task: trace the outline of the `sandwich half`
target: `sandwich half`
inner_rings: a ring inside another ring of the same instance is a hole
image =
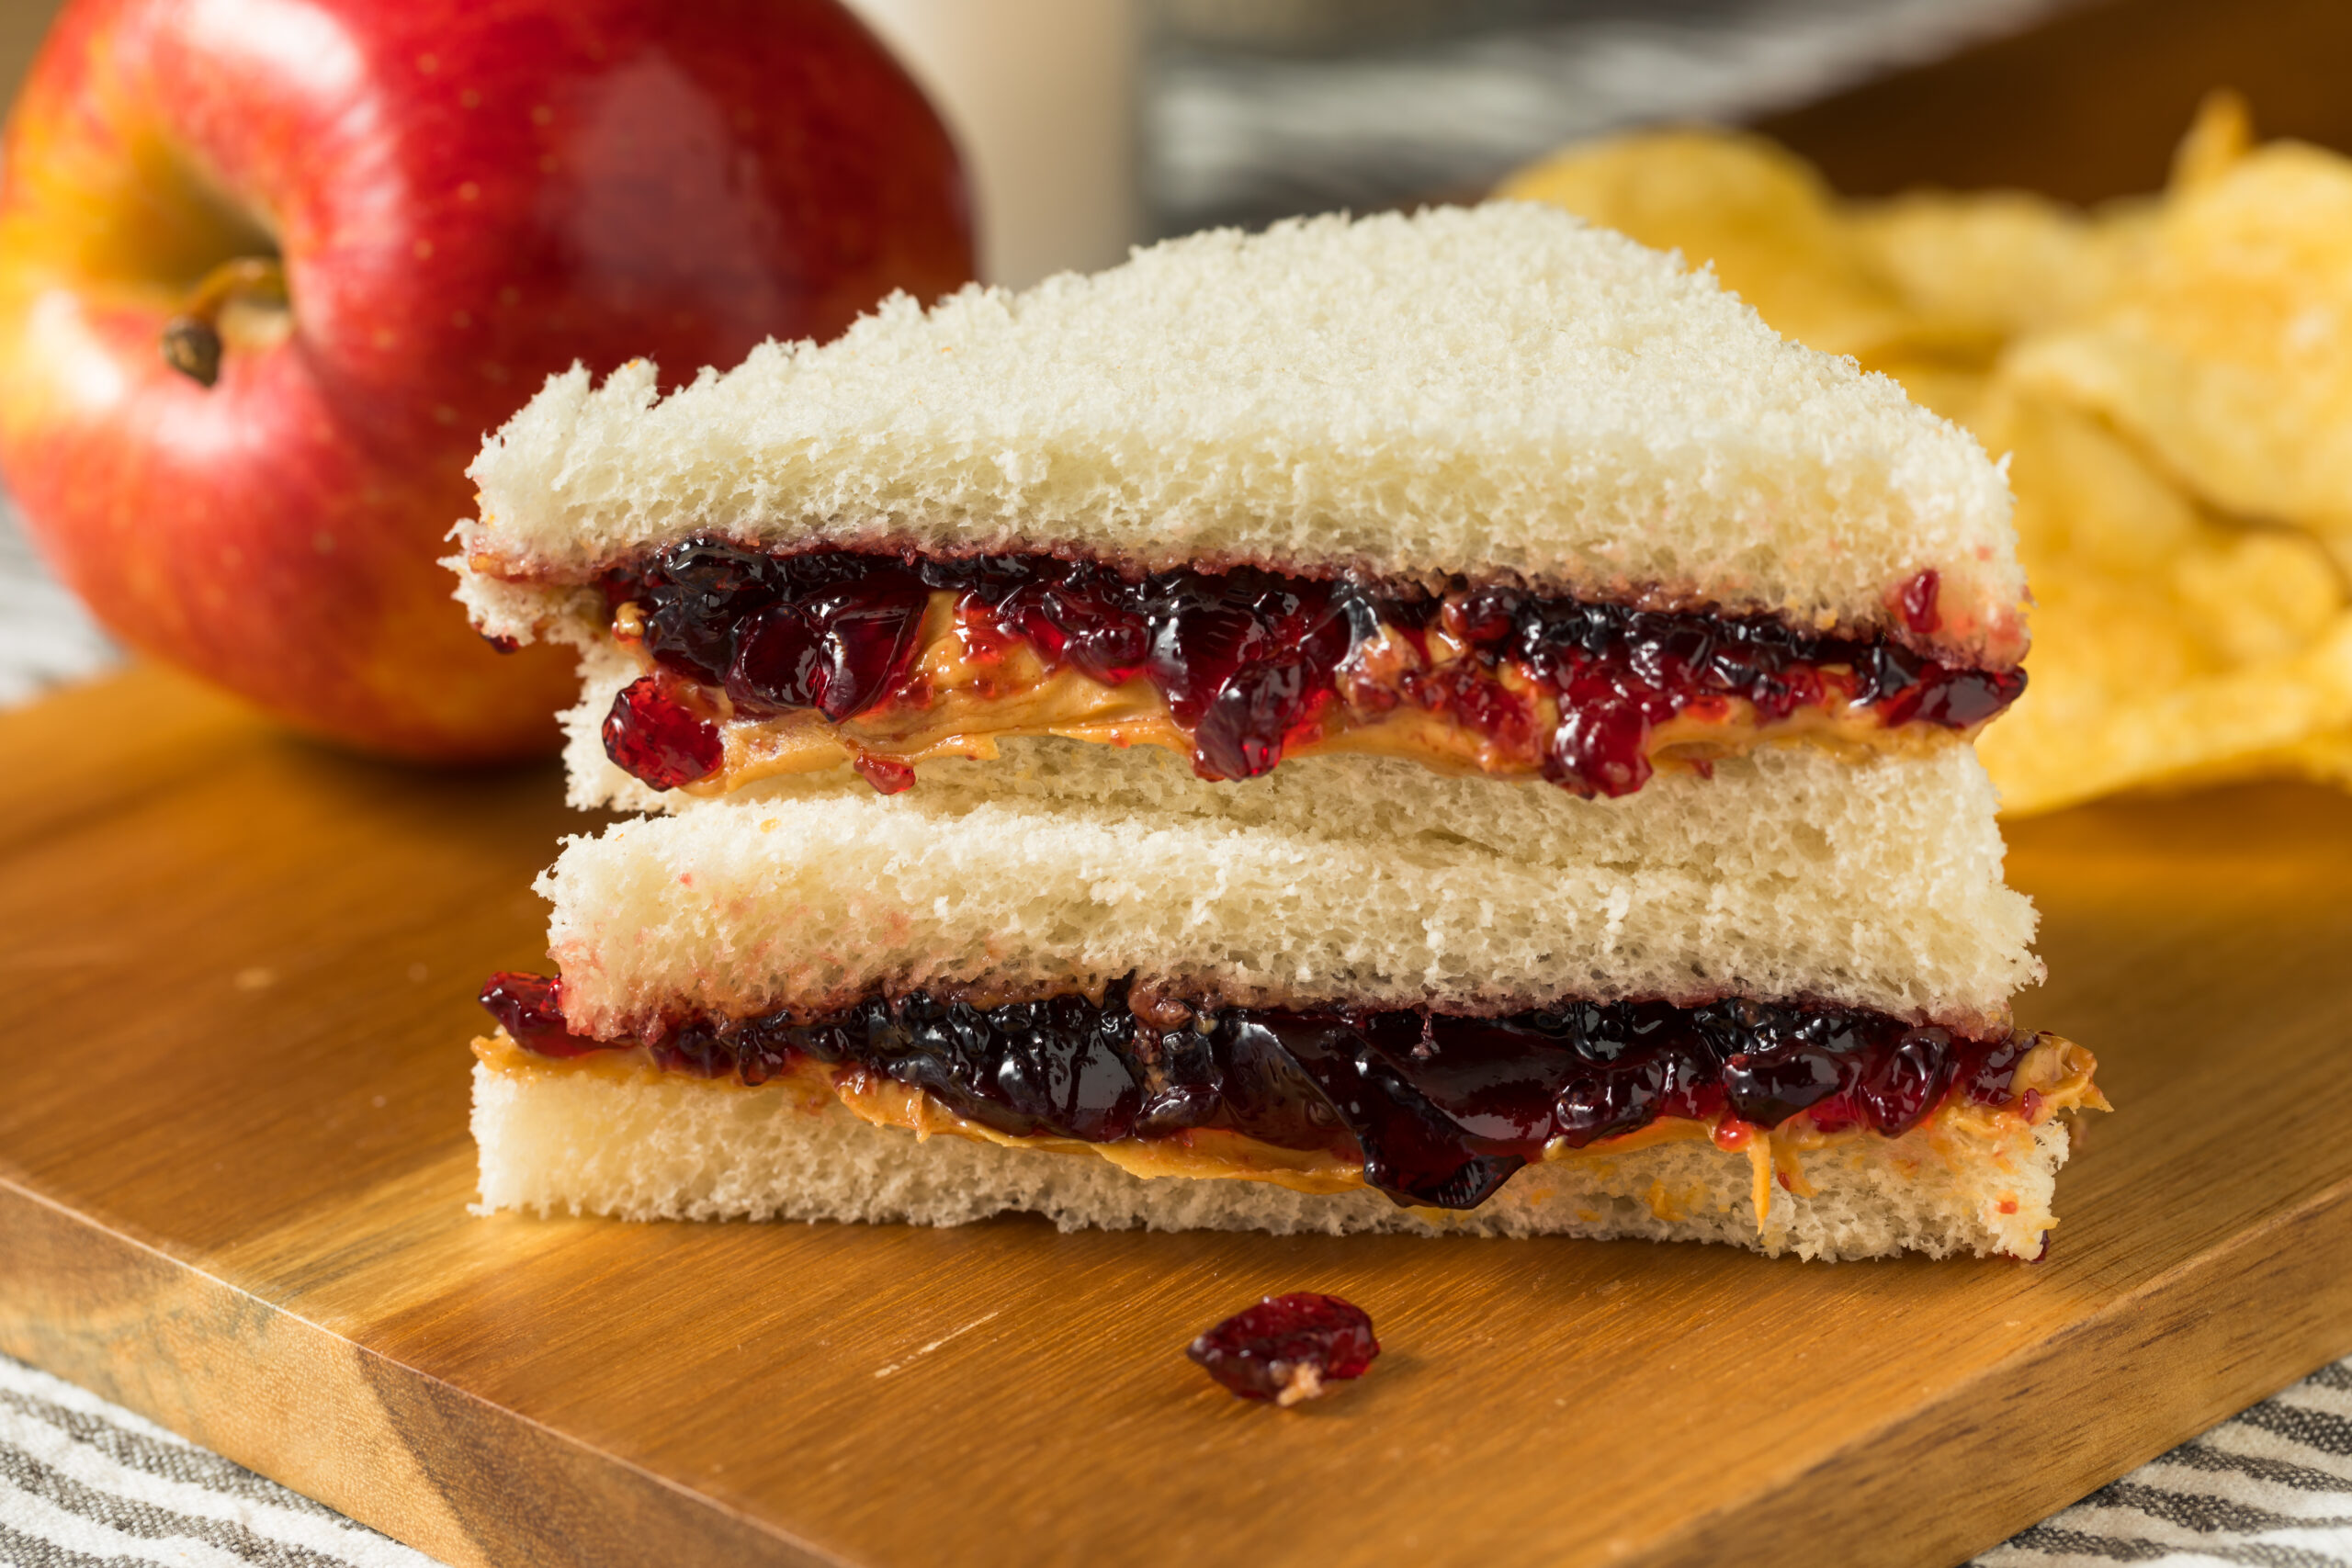
[[[2030,905],[2003,885],[1993,796],[1970,742],[2022,689],[2023,601],[2001,476],[1967,434],[1906,402],[1893,383],[1782,341],[1703,275],[1547,209],[1501,205],[1175,241],[1099,276],[885,307],[831,345],[775,346],[663,397],[652,366],[555,378],[483,451],[481,519],[459,528],[459,593],[487,636],[579,648],[584,699],[570,716],[572,798],[647,814],[570,844],[547,877],[557,976],[501,976],[484,995],[502,1028],[478,1046],[476,1119],[486,1205],[655,1215],[961,1219],[1015,1207],[1080,1223],[1713,1237],[1833,1258],[1905,1250],[2037,1253],[2074,1117],[2101,1104],[2081,1048],[2014,1028],[2008,998],[2035,976]]]

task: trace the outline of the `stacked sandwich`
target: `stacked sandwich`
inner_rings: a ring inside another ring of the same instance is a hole
[[[578,647],[587,690],[570,719],[572,799],[644,814],[570,843],[544,879],[558,976],[496,976],[483,996],[501,1028],[476,1046],[483,1205],[636,1216],[792,1216],[954,1223],[1015,1208],[1080,1224],[1701,1237],[1826,1257],[2041,1251],[2073,1116],[2101,1104],[2081,1048],[2012,1026],[2009,996],[2036,976],[2030,905],[2003,885],[1994,796],[1970,741],[2021,690],[2022,600],[2002,478],[1971,438],[1850,366],[1783,342],[1706,276],[1552,209],[1508,204],[1183,239],[1096,276],[886,306],[831,345],[775,346],[663,397],[652,365],[555,378],[482,452],[481,519],[459,529],[461,594],[486,636]]]

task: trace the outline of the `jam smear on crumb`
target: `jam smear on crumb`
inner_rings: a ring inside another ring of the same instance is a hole
[[[1726,999],[1688,1008],[1663,1002],[1572,1002],[1495,1019],[1406,1011],[1306,1011],[1237,1007],[1201,1011],[1147,1003],[1139,1016],[1120,982],[1098,1003],[1078,994],[984,1008],[920,991],[874,998],[820,1021],[779,1012],[748,1018],[674,1020],[656,1032],[649,1052],[666,1070],[763,1084],[797,1058],[916,1087],[960,1117],[1009,1134],[1102,1142],[1177,1136],[1197,1128],[1226,1128],[1278,1147],[1325,1151],[1363,1163],[1364,1180],[1401,1204],[1475,1209],[1556,1137],[1574,1148],[1645,1128],[1663,1116],[1768,1130],[1801,1114],[1825,1133],[1860,1127],[1892,1137],[1908,1132],[1954,1091],[1986,1104],[2007,1104],[2017,1063],[2038,1035],[1977,1039],[1865,1010]],[[586,1048],[562,1028],[548,981],[501,975],[483,998],[524,1049],[560,1056]]]
[[[1898,607],[1906,627],[1917,635],[1929,636],[1941,629],[1942,620],[1939,608],[1940,574],[1931,569],[1918,573],[1905,583],[1898,595]]]
[[[1841,704],[1872,708],[1882,723],[1969,728],[1998,713],[2023,691],[2023,672],[1948,666],[1886,638],[1800,632],[1773,616],[1641,609],[1493,585],[1431,595],[1241,568],[1215,573],[1185,569],[1131,579],[1097,563],[1034,554],[948,558],[829,550],[775,556],[699,536],[663,547],[641,567],[603,580],[609,602],[639,605],[647,653],[676,679],[725,692],[737,711],[757,718],[812,708],[836,723],[897,700],[921,701],[910,674],[930,593],[953,592],[957,621],[973,645],[1025,643],[1049,671],[1067,668],[1110,685],[1146,681],[1192,739],[1194,771],[1210,779],[1248,779],[1271,771],[1291,748],[1316,739],[1336,709],[1363,720],[1408,705],[1441,715],[1533,764],[1550,781],[1582,795],[1629,794],[1649,779],[1652,730],[1697,705],[1739,698],[1768,724],[1807,707]],[[616,700],[605,734],[614,761],[659,789],[716,772],[717,747],[635,685]],[[1915,636],[1940,627],[1936,572],[1922,571],[1900,591],[1896,611]],[[1436,629],[1466,652],[1451,661],[1427,658]],[[1551,698],[1560,716],[1548,733],[1537,734],[1536,694]],[[1374,644],[1388,645],[1381,661],[1359,658]]]
[[[1381,1351],[1370,1318],[1362,1309],[1340,1297],[1310,1292],[1266,1297],[1193,1338],[1185,1353],[1215,1381],[1238,1396],[1287,1405],[1328,1393],[1329,1382],[1361,1377]]]

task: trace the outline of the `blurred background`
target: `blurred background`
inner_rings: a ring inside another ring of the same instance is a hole
[[[2339,0],[851,0],[944,107],[975,170],[989,280],[1020,287],[1062,267],[1092,268],[1119,260],[1128,244],[1219,224],[1258,225],[1291,214],[1476,196],[1506,171],[1563,142],[1615,128],[1667,120],[1751,122],[2076,12],[2090,60],[2119,69],[2132,48],[2167,50],[2225,71],[2270,32],[2296,33]],[[2132,106],[2104,105],[2103,144],[2136,150],[2149,186],[2211,71],[2199,71],[2143,130]],[[12,96],[56,7],[54,0],[0,0],[0,93]],[[2327,106],[2265,103],[2265,121],[2304,136]],[[2053,106],[2020,102],[2015,107],[2047,118]],[[2003,90],[2030,96],[2032,84],[2011,81]],[[2314,72],[2310,97],[2328,90]]]
[[[1216,224],[1257,225],[1291,213],[1391,206],[1444,195],[1472,197],[1531,155],[1593,133],[1656,120],[1740,121],[2027,25],[2065,0],[1157,0],[1151,10],[1143,113],[1147,209],[1156,237]]]

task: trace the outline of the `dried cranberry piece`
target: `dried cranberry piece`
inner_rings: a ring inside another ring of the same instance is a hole
[[[1895,1137],[1916,1126],[1927,1111],[1945,1098],[1958,1069],[1949,1032],[1938,1027],[1906,1030],[1898,1043],[1875,1061],[1853,1092],[1861,1111],[1877,1132]]]
[[[700,536],[668,545],[656,553],[641,585],[648,601],[644,646],[658,661],[688,679],[713,685],[721,682],[732,660],[734,634],[740,623],[775,598],[781,583],[777,566],[770,558],[716,538]]]
[[[1267,1297],[1194,1338],[1185,1353],[1217,1382],[1241,1397],[1272,1401],[1283,1407],[1327,1392],[1327,1383],[1360,1377],[1381,1351],[1369,1317],[1363,1310],[1337,1296],[1307,1292]]]
[[[717,727],[684,708],[665,692],[657,675],[640,677],[617,694],[602,728],[605,753],[620,768],[656,790],[666,790],[695,782],[719,770],[724,761],[724,747]]]
[[[560,1058],[573,1057],[606,1047],[571,1033],[561,1010],[560,979],[526,972],[496,972],[489,978],[480,994],[480,1001],[518,1045],[537,1055]]]

